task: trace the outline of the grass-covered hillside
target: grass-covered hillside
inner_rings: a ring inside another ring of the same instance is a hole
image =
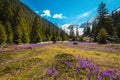
[[[119,80],[120,78],[120,45],[118,44],[112,44],[100,45],[96,43],[87,43],[81,42],[76,45],[73,45],[72,42],[67,42],[59,43],[59,42],[55,44],[50,43],[32,44],[16,45],[4,48],[0,48],[0,80]]]

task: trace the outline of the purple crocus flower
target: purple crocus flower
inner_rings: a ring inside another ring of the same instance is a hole
[[[100,74],[103,75],[103,71],[100,71]]]
[[[80,74],[80,67],[78,67],[77,70],[78,74]]]
[[[28,78],[32,78],[33,76],[32,72],[28,77]]]
[[[58,77],[59,73],[56,71],[54,74],[55,77]]]
[[[117,79],[118,77],[118,75],[114,74],[114,78]]]
[[[94,65],[90,64],[89,67],[90,69],[94,69]]]
[[[88,80],[90,80],[90,78],[85,79]]]
[[[111,76],[110,72],[104,72],[105,77],[106,76],[110,76],[109,77]]]
[[[104,77],[104,72],[102,71],[100,71],[100,79],[103,79]]]
[[[56,70],[55,66],[54,68],[52,68],[53,71],[57,71]]]
[[[45,79],[45,76],[40,77],[43,79]]]
[[[95,76],[95,80],[98,80],[98,73],[96,73]]]
[[[91,70],[88,72],[92,74],[93,73],[93,69],[89,69]]]
[[[46,73],[47,75],[51,75],[53,71],[52,70],[48,70]]]
[[[118,70],[114,69],[114,73],[118,72],[116,71]]]
[[[65,75],[64,80],[67,80],[67,77]]]
[[[55,66],[56,69],[60,68],[58,67],[60,66]]]
[[[91,73],[89,73],[85,76],[90,77],[91,75]]]
[[[66,59],[65,64],[68,65],[68,61]]]
[[[105,77],[102,75],[100,75],[100,79],[103,79]]]
[[[98,72],[99,70],[100,69],[96,68],[95,71]]]

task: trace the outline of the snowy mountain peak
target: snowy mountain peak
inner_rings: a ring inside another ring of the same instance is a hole
[[[120,8],[119,8],[115,10],[118,12],[120,12]]]
[[[79,35],[82,35],[83,33],[84,28],[81,28],[80,25],[74,24],[65,24],[61,26],[62,30],[64,30],[69,36],[70,32],[70,28],[72,27],[74,31],[74,33],[76,33],[76,29],[78,29]]]
[[[120,13],[120,8],[118,8],[114,10],[113,13],[117,13],[116,12]]]

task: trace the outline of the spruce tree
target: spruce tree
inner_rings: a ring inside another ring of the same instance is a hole
[[[91,34],[90,27],[88,25],[87,28],[84,34],[85,36],[89,36]]]
[[[11,44],[12,42],[13,44],[13,32],[12,27],[9,21],[7,21],[5,26],[7,37],[7,43]]]
[[[118,23],[115,28],[116,32],[116,36],[118,36],[120,41],[120,23]]]
[[[113,24],[113,18],[112,20],[111,16],[109,16],[105,19],[106,23],[104,28],[106,29],[106,30],[108,34],[109,35],[114,36],[115,34],[115,29],[114,31],[115,28]]]
[[[107,7],[106,9],[106,4],[102,2],[101,2],[98,8],[98,12],[97,10],[98,14],[98,25],[97,23],[98,28],[95,29],[99,29],[97,31],[99,32],[101,28],[105,28],[106,30],[106,19],[108,12]]]
[[[56,43],[57,39],[57,37],[54,29],[53,33],[52,38],[53,43]]]
[[[76,40],[79,40],[79,34],[78,27],[76,27]]]
[[[33,24],[31,34],[31,42],[34,43],[41,42],[42,40],[42,38],[41,35],[42,37],[41,33],[42,31],[41,30],[39,17],[37,15],[36,17]]]
[[[106,4],[103,2],[101,2],[98,8],[98,12],[100,20],[101,18],[105,18],[106,14],[108,14],[108,9],[107,11]]]
[[[92,37],[93,35],[94,41],[95,41],[99,40],[97,38],[98,34],[102,28],[106,29],[107,32],[107,34],[112,25],[113,24],[109,22],[113,22],[108,20],[110,19],[106,19],[108,18],[108,9],[106,8],[106,4],[103,2],[101,2],[99,6],[97,11],[98,13],[97,20],[95,20],[95,22],[93,24]]]
[[[74,34],[74,25],[71,25],[68,27],[70,31],[70,37],[73,41],[75,35]]]
[[[15,43],[20,44],[22,43],[22,31],[21,26],[17,26],[15,33],[14,39],[15,37]]]
[[[0,23],[0,45],[2,45],[6,43],[7,39],[7,35],[3,25]]]

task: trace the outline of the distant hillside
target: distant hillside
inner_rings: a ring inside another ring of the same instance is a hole
[[[28,7],[24,4],[18,0],[1,0],[0,3],[0,44],[11,43],[18,43],[16,44],[23,43],[27,43],[32,42],[30,43],[35,43],[43,41],[63,40],[67,39],[67,36],[65,32],[58,28],[58,26],[45,19],[44,19],[38,15]],[[5,39],[2,39],[3,38]]]

